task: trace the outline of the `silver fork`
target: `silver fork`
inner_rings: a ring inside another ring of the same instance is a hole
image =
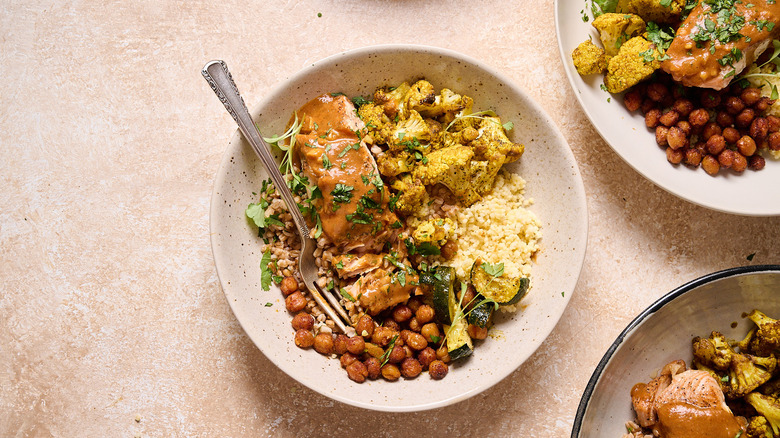
[[[216,60],[208,63],[203,67],[202,74],[225,107],[238,125],[240,131],[255,151],[271,178],[276,189],[281,195],[295,223],[302,244],[299,260],[299,271],[305,285],[320,308],[332,319],[339,330],[347,334],[347,327],[352,325],[349,316],[334,295],[328,292],[322,292],[316,281],[318,277],[318,269],[315,263],[314,251],[317,243],[310,237],[310,231],[271,153],[268,145],[262,137],[256,125],[255,125],[224,61]]]

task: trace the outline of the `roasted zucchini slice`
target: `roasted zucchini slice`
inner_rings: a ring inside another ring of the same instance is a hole
[[[500,305],[509,305],[518,303],[527,293],[530,285],[530,279],[523,277],[510,277],[503,274],[494,277],[486,272],[485,267],[481,260],[477,259],[472,266],[470,276],[470,280],[477,293],[489,299],[491,299]]]
[[[482,328],[489,327],[495,307],[493,303],[488,301],[484,301],[484,297],[477,295],[474,301],[480,304],[469,311],[467,318],[469,323]]]
[[[456,278],[455,269],[447,266],[437,266],[429,271],[420,274],[420,284],[430,285],[429,290],[424,298],[425,302],[433,307],[435,312],[437,322],[448,325],[451,324],[449,305],[449,296],[454,293]]]
[[[448,352],[450,359],[454,361],[471,355],[473,351],[473,343],[467,331],[468,323],[461,310],[460,304],[453,287],[449,294],[448,305],[449,303],[449,315],[452,325],[444,328],[447,337],[446,341]]]

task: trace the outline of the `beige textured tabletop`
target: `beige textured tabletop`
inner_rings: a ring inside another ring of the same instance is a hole
[[[553,0],[534,2],[487,0],[477,2],[398,0],[214,2],[150,1],[5,1],[0,16],[0,68],[5,85],[0,93],[0,280],[0,436],[385,436],[438,435],[568,437],[579,399],[593,368],[616,335],[642,309],[670,289],[706,273],[735,266],[780,262],[780,217],[743,217],[710,211],[669,195],[638,174],[615,154],[590,125],[568,84],[557,48]],[[337,403],[300,385],[277,369],[245,335],[225,300],[216,275],[209,242],[208,211],[213,179],[235,125],[199,73],[206,60],[226,59],[251,107],[274,85],[314,61],[345,50],[381,43],[420,43],[456,50],[497,68],[526,90],[554,119],[578,160],[587,192],[590,224],[587,255],[577,288],[559,324],[533,357],[497,386],[454,406],[401,416],[367,411]]]

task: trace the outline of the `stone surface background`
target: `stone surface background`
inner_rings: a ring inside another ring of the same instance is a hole
[[[0,374],[0,436],[291,436],[295,435],[374,436],[442,435],[568,437],[579,399],[592,370],[613,339],[637,313],[667,291],[702,274],[735,266],[780,262],[780,218],[739,217],[703,209],[660,190],[626,165],[601,139],[583,114],[565,77],[556,42],[552,0],[533,2],[486,0],[478,2],[401,0],[226,1],[3,1],[0,17],[0,68],[5,84],[0,94]],[[577,289],[559,325],[537,353],[501,384],[467,401],[446,408],[400,416],[365,411],[336,403],[303,387],[279,371],[249,341],[229,309],[215,273],[208,237],[208,209],[213,177],[235,126],[199,73],[206,60],[226,59],[250,107],[271,87],[313,61],[344,50],[380,43],[420,43],[457,50],[499,69],[524,88],[554,118],[578,159],[587,192],[590,222],[587,258]]]

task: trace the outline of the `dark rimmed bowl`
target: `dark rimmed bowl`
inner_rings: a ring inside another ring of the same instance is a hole
[[[780,317],[780,264],[732,268],[706,275],[683,285],[666,294],[637,316],[619,335],[598,364],[587,385],[579,405],[570,437],[619,437],[626,432],[625,422],[634,418],[629,391],[635,383],[650,380],[663,365],[673,360],[684,359],[689,365],[692,358],[691,339],[696,336],[708,336],[714,329],[733,339],[743,338],[753,324],[742,316],[755,308],[775,317]]]

